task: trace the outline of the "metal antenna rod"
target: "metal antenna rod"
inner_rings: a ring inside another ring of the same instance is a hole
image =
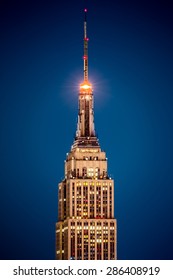
[[[87,37],[87,9],[84,9],[84,57],[83,55],[84,63],[84,81],[88,81],[88,41],[89,39]]]

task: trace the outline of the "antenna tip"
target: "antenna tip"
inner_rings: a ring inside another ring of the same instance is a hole
[[[84,12],[87,12],[87,9],[85,7]]]

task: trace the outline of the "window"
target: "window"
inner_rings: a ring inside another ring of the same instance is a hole
[[[79,176],[79,167],[77,170],[77,174],[76,175],[78,179]]]
[[[88,168],[88,177],[93,177],[94,175],[94,169],[92,168]]]
[[[87,170],[85,166],[82,170],[82,176],[85,177],[86,177],[87,173]]]
[[[100,176],[100,168],[96,168],[95,171],[95,176],[99,178]]]

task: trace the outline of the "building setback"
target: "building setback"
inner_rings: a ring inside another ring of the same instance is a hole
[[[80,87],[78,101],[78,121],[76,135],[70,151],[67,155],[65,162],[65,176],[63,180],[58,186],[58,221],[56,224],[56,259],[61,260],[113,260],[117,259],[117,226],[114,217],[114,181],[109,176],[107,170],[107,160],[105,152],[101,150],[95,131],[94,124],[93,97],[93,91],[92,86],[89,82],[88,77],[88,49],[87,22],[86,17],[87,11],[85,8],[84,31],[84,80]]]

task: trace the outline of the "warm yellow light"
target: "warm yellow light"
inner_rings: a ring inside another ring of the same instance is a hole
[[[83,89],[87,89],[91,88],[91,86],[86,84],[82,85],[79,87]]]
[[[80,91],[90,93],[92,92],[92,84],[88,83],[90,82],[85,81],[81,84],[80,85]]]

